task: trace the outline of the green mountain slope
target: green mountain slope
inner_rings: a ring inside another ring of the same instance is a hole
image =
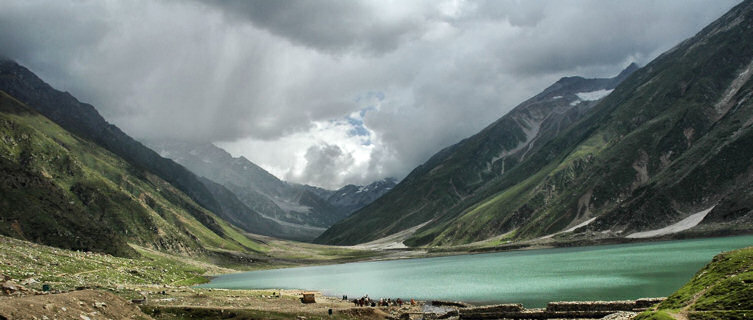
[[[127,244],[133,243],[144,247],[187,255],[204,255],[212,251],[229,251],[250,252],[256,245],[227,224],[170,184],[141,167],[137,167],[92,142],[70,133],[4,91],[0,92],[0,160],[0,234],[68,249],[103,252],[121,256],[130,256],[136,254]]]
[[[750,319],[753,315],[753,247],[741,249],[716,255],[711,262],[697,273],[690,281],[658,306],[658,310],[641,314],[635,319]]]
[[[515,241],[550,235],[556,237],[592,238],[659,235],[663,232],[638,234],[678,223],[674,228],[695,225],[685,220],[698,213],[702,222],[690,231],[712,232],[737,228],[751,229],[751,183],[753,179],[753,101],[753,82],[749,81],[753,70],[753,3],[747,0],[700,32],[634,73],[597,104],[547,132],[549,138],[540,141],[525,132],[537,127],[529,121],[521,124],[519,113],[531,99],[479,134],[441,152],[417,169],[386,196],[326,232],[318,240],[325,243],[348,244],[372,240],[424,223],[405,243],[409,245],[455,245],[497,237]],[[542,109],[545,115],[559,114],[556,108]],[[492,174],[483,175],[482,166],[487,165]],[[536,141],[533,146],[521,142]]]
[[[42,114],[66,130],[92,142],[120,157],[137,167],[143,168],[165,180],[179,189],[197,203],[213,212],[220,212],[224,209],[195,175],[183,167],[172,161],[161,157],[156,153],[124,133],[117,127],[107,122],[96,110],[93,106],[79,101],[69,93],[56,90],[39,78],[29,70],[12,61],[0,59],[0,89]]]

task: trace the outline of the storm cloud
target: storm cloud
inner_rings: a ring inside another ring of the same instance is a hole
[[[384,3],[376,2],[329,0],[308,1],[304,0],[280,1],[210,0],[204,2],[220,9],[231,17],[243,19],[258,27],[276,35],[318,50],[334,53],[362,52],[367,53],[382,53],[394,50],[403,43],[419,36],[424,28],[424,17],[410,9],[411,3],[406,3],[392,7],[392,12],[386,13]]]
[[[616,74],[631,62],[645,63],[695,33],[740,1],[638,1],[333,1],[239,1],[196,0],[190,1],[18,1],[4,1],[0,13],[0,55],[22,63],[54,86],[96,106],[106,118],[136,138],[164,138],[216,143],[237,156],[243,155],[279,177],[295,182],[334,188],[347,183],[363,184],[387,176],[400,178],[437,151],[480,130],[525,99],[537,93],[562,76],[608,77]]]

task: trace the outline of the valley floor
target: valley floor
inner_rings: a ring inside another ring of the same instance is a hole
[[[203,318],[208,319],[323,319],[383,319],[403,317],[420,318],[428,307],[423,304],[376,308],[356,307],[350,302],[316,293],[317,304],[304,304],[300,302],[301,290],[234,290],[194,288],[193,285],[208,281],[207,276],[249,270],[370,260],[393,259],[466,253],[485,251],[486,247],[468,247],[440,250],[381,249],[365,250],[323,246],[264,238],[255,239],[266,246],[266,253],[253,262],[244,266],[205,258],[190,258],[162,253],[136,246],[142,257],[133,259],[115,257],[103,254],[65,250],[0,236],[0,280],[2,287],[0,294],[0,319],[102,319],[106,318],[169,319]],[[495,247],[495,251],[548,246],[553,244],[529,243],[522,246],[509,244]],[[636,313],[623,313],[606,319],[630,319]]]

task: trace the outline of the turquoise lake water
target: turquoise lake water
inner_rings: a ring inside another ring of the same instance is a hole
[[[660,242],[533,250],[401,260],[357,263],[248,272],[219,276],[201,287],[240,289],[264,289],[268,288],[316,290],[332,296],[348,295],[351,299],[368,294],[372,298],[394,298],[426,300],[434,299],[463,301],[480,304],[497,303],[522,303],[527,307],[543,307],[549,301],[590,300],[617,300],[667,296],[683,285],[717,253],[753,245],[753,236],[729,237]]]

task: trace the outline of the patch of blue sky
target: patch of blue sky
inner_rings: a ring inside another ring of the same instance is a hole
[[[348,132],[349,136],[361,136],[368,137],[371,135],[370,131],[366,128],[363,121],[359,119],[356,119],[349,117],[345,120],[351,125],[351,129]]]
[[[356,99],[357,104],[364,105],[361,109],[345,117],[345,119],[350,128],[347,133],[350,138],[355,136],[362,137],[361,141],[361,145],[368,146],[372,144],[371,138],[372,132],[365,126],[364,119],[368,112],[378,110],[378,104],[385,99],[385,95],[383,92],[375,91],[370,91],[361,96]]]

